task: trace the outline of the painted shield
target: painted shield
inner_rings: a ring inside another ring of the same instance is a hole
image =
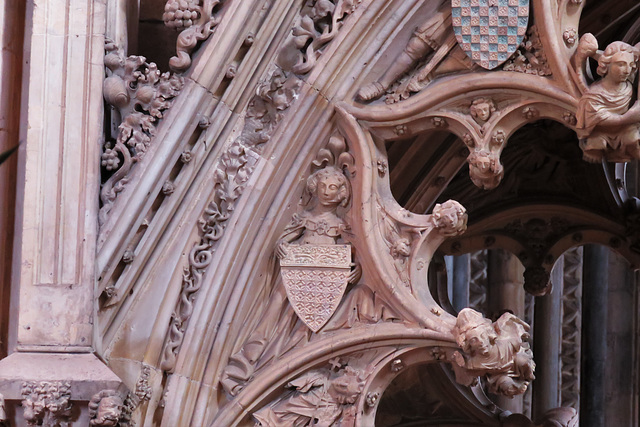
[[[486,69],[494,69],[506,61],[516,50],[525,36],[528,24],[529,10],[529,0],[452,0],[452,23],[457,40],[463,51],[476,63]]]
[[[350,244],[336,245],[320,245],[305,244],[301,245],[287,245],[286,256],[280,260],[281,273],[288,298],[297,315],[312,331],[317,332],[330,318],[336,310],[345,291],[351,269],[351,248]]]

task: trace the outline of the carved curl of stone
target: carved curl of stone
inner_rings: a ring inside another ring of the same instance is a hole
[[[535,362],[527,340],[529,327],[526,323],[509,313],[505,313],[494,323],[483,317],[481,313],[469,308],[464,308],[458,315],[453,333],[457,343],[462,351],[453,353],[453,365],[457,381],[464,385],[472,385],[477,381],[477,377],[482,376],[486,378],[490,393],[513,396],[524,393],[530,381],[534,379]]]
[[[125,410],[124,402],[121,396],[114,390],[103,390],[93,396],[88,406],[89,410],[90,426],[111,427],[128,425],[128,422],[124,420]]]
[[[210,37],[220,20],[218,16],[219,7],[223,0],[167,0],[164,11],[163,20],[166,26],[180,31],[177,41],[176,50],[176,55],[170,59],[169,64],[172,70],[177,71],[184,71],[192,64],[191,53],[198,43],[205,40]]]
[[[107,76],[103,84],[104,99],[112,106],[116,121],[120,122],[115,142],[108,140],[105,144],[101,159],[101,165],[111,175],[102,186],[100,197],[102,204],[99,214],[100,225],[104,223],[118,193],[122,191],[127,181],[127,175],[134,163],[142,158],[147,150],[155,133],[156,122],[163,117],[164,111],[170,107],[173,99],[179,92],[183,85],[183,78],[173,74],[160,72],[155,63],[147,63],[143,56],[131,56],[124,58],[118,53],[117,48],[112,42],[106,40],[105,47],[107,53],[104,60]]]
[[[629,109],[631,101],[634,96],[633,83],[637,70],[637,63],[640,58],[640,49],[623,42],[613,42],[603,51],[598,50],[598,42],[592,34],[584,34],[581,39],[572,61],[581,80],[582,84],[586,86],[585,66],[588,57],[594,58],[598,64],[597,73],[603,78],[588,86],[580,99],[577,114],[577,129],[584,160],[591,162],[599,162],[603,160],[614,162],[627,162],[640,159],[640,105],[638,101]]]
[[[271,404],[254,413],[253,416],[256,420],[256,426],[269,427],[279,427],[284,425],[301,426],[312,425],[327,426],[355,427],[356,402],[360,397],[364,388],[367,374],[347,366],[335,372],[330,369],[319,369],[310,371],[285,385],[289,391],[277,399]]]
[[[47,427],[65,427],[69,425],[69,419],[71,412],[71,385],[67,382],[43,382],[26,382],[22,384],[22,397],[23,417],[28,425],[39,425]]]
[[[308,73],[314,66],[323,49],[337,34],[343,24],[344,19],[352,13],[361,0],[316,0],[309,1],[305,12],[292,30],[292,38],[281,52],[278,58],[278,64],[285,69],[300,75]]]
[[[353,169],[354,159],[346,150],[345,139],[337,135],[330,138],[327,148],[322,150],[314,165],[323,167],[312,174],[307,181],[306,192],[310,200],[308,209],[295,215],[277,244],[277,254],[280,259],[282,280],[290,303],[300,318],[312,331],[316,332],[323,327],[336,310],[348,283],[355,283],[360,276],[360,268],[351,262],[351,245],[342,243],[341,236],[349,228],[338,210],[348,207],[350,196],[350,184],[343,170]]]

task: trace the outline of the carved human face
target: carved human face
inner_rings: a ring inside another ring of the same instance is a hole
[[[491,107],[488,103],[484,102],[476,105],[475,112],[477,118],[481,120],[486,122],[490,117],[491,115]]]
[[[320,203],[325,206],[338,206],[342,201],[343,184],[337,175],[329,175],[323,177],[318,181],[317,192],[317,196]]]
[[[105,397],[101,399],[97,410],[96,419],[98,425],[105,426],[116,426],[118,422],[120,416],[122,403],[120,398],[116,396],[112,396],[110,397]]]
[[[494,331],[492,327],[487,325],[480,325],[465,332],[465,339],[464,350],[472,355],[480,355],[484,356],[488,355],[493,344]]]
[[[459,234],[466,229],[466,213],[463,207],[455,201],[450,200],[440,205],[436,205],[433,211],[434,223],[435,226],[440,232],[446,236],[451,236]]]
[[[628,80],[631,75],[635,70],[636,66],[634,59],[634,55],[630,52],[620,51],[615,54],[612,58],[607,75],[608,78],[617,83],[622,83]]]

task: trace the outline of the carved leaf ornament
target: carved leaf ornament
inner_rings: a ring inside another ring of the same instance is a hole
[[[451,0],[452,10],[452,23],[457,41],[465,53],[477,64],[486,69],[491,70],[496,68],[505,62],[517,49],[522,42],[527,30],[529,11],[529,0]]]

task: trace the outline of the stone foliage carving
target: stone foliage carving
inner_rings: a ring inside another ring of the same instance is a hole
[[[71,403],[71,385],[67,382],[26,382],[22,384],[22,397],[23,417],[28,425],[41,425],[47,427],[65,427],[70,425]]]
[[[255,166],[261,145],[268,141],[273,131],[282,118],[284,112],[294,100],[300,87],[300,80],[290,76],[281,69],[277,68],[271,74],[269,78],[259,84],[256,95],[248,105],[244,128],[240,135],[222,155],[215,171],[213,199],[209,202],[199,223],[200,227],[201,240],[194,245],[189,255],[189,266],[185,268],[182,283],[182,289],[176,309],[172,317],[168,336],[163,353],[162,369],[169,372],[173,369],[178,351],[183,339],[185,329],[193,310],[194,299],[202,284],[202,277],[212,258],[216,242],[223,236],[228,220],[236,202],[242,193]]]
[[[613,42],[603,51],[599,51],[597,41],[593,35],[585,34],[581,38],[573,60],[585,83],[584,71],[586,59],[591,57],[598,61],[597,72],[602,78],[589,86],[580,99],[577,114],[577,130],[584,159],[590,162],[599,162],[603,160],[614,162],[627,162],[640,158],[640,105],[638,101],[629,109],[634,93],[632,82],[635,78],[640,52],[638,48],[623,42]]]
[[[425,65],[421,66],[417,71],[413,71],[409,77],[400,83],[386,99],[386,103],[394,103],[407,98],[413,93],[420,91],[431,81],[436,77],[453,72],[471,70],[476,66],[456,42],[455,36],[452,29],[451,7],[449,2],[444,2],[436,13],[416,30],[404,49],[396,58],[380,78],[375,81],[360,88],[356,97],[361,101],[368,101],[376,99],[384,94],[402,75],[413,70],[414,65],[433,53]]]
[[[307,5],[299,21],[292,29],[292,38],[287,45],[280,53],[278,60],[280,66],[297,74],[302,75],[308,73],[313,68],[323,49],[336,35],[342,26],[344,19],[352,13],[361,0],[316,0],[307,1]]]
[[[124,59],[119,53],[117,47],[108,40],[105,45],[106,54],[104,60],[107,76],[103,84],[103,92],[106,102],[113,107],[113,111],[116,115],[115,119],[119,124],[115,141],[106,140],[101,159],[101,164],[109,177],[103,184],[100,195],[102,204],[99,214],[99,222],[103,224],[119,192],[123,190],[127,180],[127,175],[134,163],[142,158],[150,145],[155,132],[155,126],[166,110],[171,106],[172,100],[179,92],[183,85],[183,78],[173,74],[160,72],[155,63],[147,63],[143,56],[130,56]]]
[[[126,409],[124,401],[120,395],[115,390],[103,390],[92,397],[88,407],[89,409],[90,425],[104,427],[126,426],[130,425],[126,419]]]
[[[256,420],[256,426],[269,427],[277,427],[285,425],[300,426],[312,425],[325,426],[355,427],[356,408],[355,404],[362,394],[367,375],[365,372],[346,366],[336,371],[327,368],[309,371],[286,385],[289,391],[268,406],[254,413],[253,416]]]
[[[542,76],[549,76],[552,74],[545,55],[536,25],[532,25],[527,32],[527,36],[523,41],[513,57],[504,64],[503,70]]]
[[[495,394],[514,396],[524,393],[530,381],[534,379],[535,362],[527,340],[529,327],[526,323],[509,313],[505,313],[494,323],[483,317],[481,313],[469,308],[464,308],[458,315],[453,333],[457,343],[462,351],[453,353],[453,365],[457,380],[462,384],[467,385],[473,384],[478,376],[484,376],[487,381],[489,391]]]
[[[186,70],[192,64],[191,53],[199,42],[206,40],[211,36],[219,22],[218,14],[222,0],[167,0],[164,10],[163,16],[163,20],[166,26],[175,29],[180,32],[176,44],[176,56],[172,57],[169,62],[171,69],[178,72]]]

